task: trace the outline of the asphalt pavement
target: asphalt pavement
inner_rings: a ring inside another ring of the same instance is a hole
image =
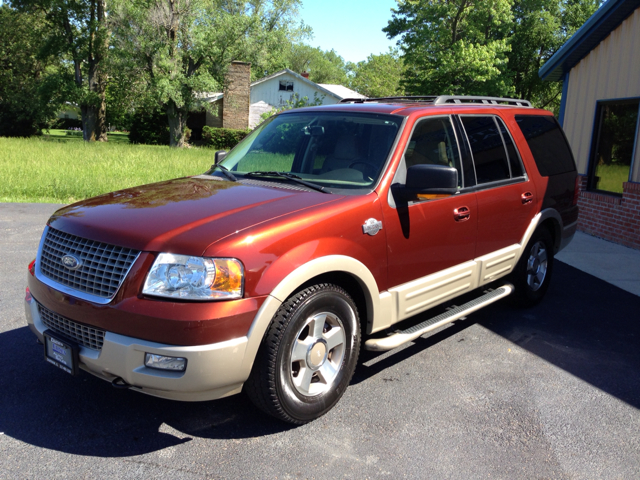
[[[640,289],[640,253],[580,234],[555,264],[552,283],[543,303],[525,311],[503,303],[495,304],[425,338],[385,355],[365,353],[349,388],[339,404],[325,416],[303,427],[290,427],[262,414],[242,395],[211,402],[180,403],[114,389],[108,383],[84,373],[75,378],[45,363],[42,350],[25,324],[23,302],[27,265],[34,257],[43,226],[56,205],[0,203],[0,478],[119,478],[224,479],[433,478],[550,478],[554,479],[635,478],[640,477]]]

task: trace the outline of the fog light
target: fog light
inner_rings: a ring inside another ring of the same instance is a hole
[[[186,358],[178,357],[172,357],[153,354],[145,353],[145,366],[151,368],[163,370],[178,371],[182,372],[186,370],[187,360]]]

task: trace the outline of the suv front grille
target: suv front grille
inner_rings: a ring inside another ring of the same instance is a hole
[[[56,282],[81,292],[109,299],[113,297],[118,290],[133,263],[139,255],[139,251],[86,239],[62,232],[49,227],[43,243],[39,264],[40,271],[47,277]],[[81,260],[82,264],[77,270],[71,270],[63,265],[61,260],[64,255],[72,255]]]
[[[77,323],[59,315],[38,303],[38,309],[43,323],[52,330],[65,336],[79,344],[87,348],[100,351],[104,341],[105,331],[92,327]]]

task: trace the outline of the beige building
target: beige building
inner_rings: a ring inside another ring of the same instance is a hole
[[[581,27],[543,67],[539,73],[543,79],[552,81],[563,80],[563,92],[559,118],[574,154],[581,180],[579,230],[635,248],[640,248],[640,0],[609,0]]]

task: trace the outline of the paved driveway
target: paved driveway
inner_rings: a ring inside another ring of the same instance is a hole
[[[109,384],[84,373],[76,379],[44,362],[41,348],[25,325],[23,305],[26,265],[33,258],[42,229],[53,206],[0,204],[0,478],[98,478],[357,478],[638,478],[640,471],[640,298],[557,261],[554,279],[544,303],[528,311],[497,304],[390,355],[366,354],[348,391],[334,410],[312,423],[295,429],[260,414],[243,395],[212,402],[182,403],[151,398],[134,392],[114,390]]]

